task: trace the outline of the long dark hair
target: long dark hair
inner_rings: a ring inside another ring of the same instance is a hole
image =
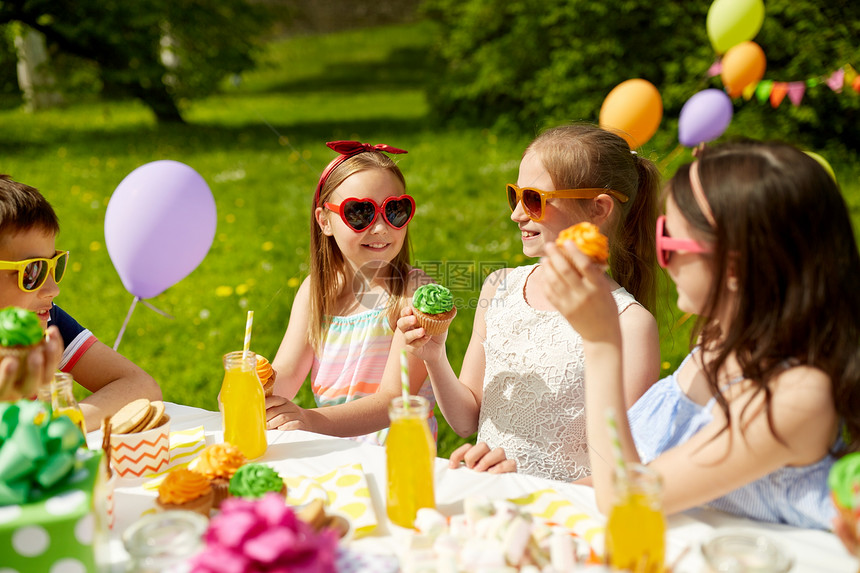
[[[717,226],[712,229],[692,194],[689,165],[681,167],[670,182],[667,189],[684,217],[713,244],[715,282],[696,330],[703,348],[713,352],[715,359],[704,366],[710,384],[730,424],[728,405],[719,390],[717,374],[734,352],[745,377],[754,383],[765,396],[769,427],[776,436],[771,415],[771,393],[769,382],[789,364],[802,364],[820,369],[830,377],[834,406],[847,431],[844,451],[860,451],[860,259],[848,210],[836,182],[813,158],[787,144],[744,141],[704,149],[698,158],[698,169],[702,186]],[[718,326],[711,318],[719,309],[725,312],[721,298],[730,270],[737,279],[737,303],[730,309],[730,324]]]

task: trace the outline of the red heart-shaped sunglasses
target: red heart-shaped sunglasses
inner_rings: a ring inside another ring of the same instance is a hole
[[[338,205],[328,202],[324,203],[325,208],[335,213],[339,214],[344,223],[355,232],[361,232],[369,228],[381,213],[388,225],[395,229],[401,229],[407,225],[414,215],[415,209],[415,200],[409,195],[404,194],[398,197],[387,197],[380,206],[372,199],[346,198]]]

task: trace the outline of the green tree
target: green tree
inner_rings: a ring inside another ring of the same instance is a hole
[[[448,71],[444,80],[437,83],[430,96],[434,110],[442,119],[487,124],[512,124],[519,128],[536,129],[547,123],[584,120],[597,122],[600,106],[612,87],[625,80],[639,77],[653,82],[661,92],[664,105],[664,129],[671,128],[687,98],[706,87],[722,88],[719,77],[707,79],[707,70],[716,58],[707,35],[705,23],[710,2],[659,2],[636,0],[425,0],[422,11],[438,24],[439,32],[434,52]],[[860,3],[853,0],[767,0],[764,26],[755,40],[762,45],[768,59],[767,78],[782,80],[806,79],[828,73],[847,63],[860,64]],[[860,99],[847,87],[847,93],[835,94],[826,89],[810,89],[802,107],[774,110],[754,102],[735,101],[739,122],[737,132],[760,137],[803,137],[815,141],[838,136],[847,146],[860,150],[860,133],[857,129]]]
[[[0,0],[0,23],[18,21],[44,34],[50,50],[79,57],[96,63],[99,77],[106,92],[136,97],[150,107],[159,121],[182,122],[179,102],[184,98],[198,97],[211,93],[226,74],[239,73],[253,66],[257,44],[270,20],[265,9],[247,0],[219,0],[215,2],[195,0]]]

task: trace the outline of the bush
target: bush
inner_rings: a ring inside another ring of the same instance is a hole
[[[447,70],[445,81],[437,83],[430,95],[431,106],[442,120],[500,126],[506,124],[533,129],[565,121],[596,121],[603,100],[614,85],[637,76],[656,84],[663,97],[665,118],[676,118],[688,98],[705,87],[722,87],[719,77],[706,79],[707,70],[716,58],[705,29],[708,4],[692,2],[674,3],[637,0],[558,0],[549,3],[532,0],[425,0],[423,12],[438,25],[435,53]],[[845,64],[860,61],[856,39],[860,34],[860,4],[847,0],[767,0],[765,24],[756,39],[768,56],[767,79],[796,80],[824,76]],[[819,147],[824,140],[836,136],[852,149],[860,149],[856,127],[860,100],[849,88],[838,95],[821,86],[809,89],[802,106],[788,110],[788,101],[778,110],[753,102],[735,101],[743,129],[735,132],[766,138],[806,139],[808,143]]]

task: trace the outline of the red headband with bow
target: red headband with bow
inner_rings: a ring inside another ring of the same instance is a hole
[[[354,141],[335,141],[325,143],[329,148],[341,154],[330,162],[326,168],[322,173],[315,191],[313,206],[317,207],[321,190],[325,182],[335,168],[347,159],[360,153],[374,151],[384,152],[392,154],[404,154],[409,152],[384,144],[376,144],[376,145]]]

